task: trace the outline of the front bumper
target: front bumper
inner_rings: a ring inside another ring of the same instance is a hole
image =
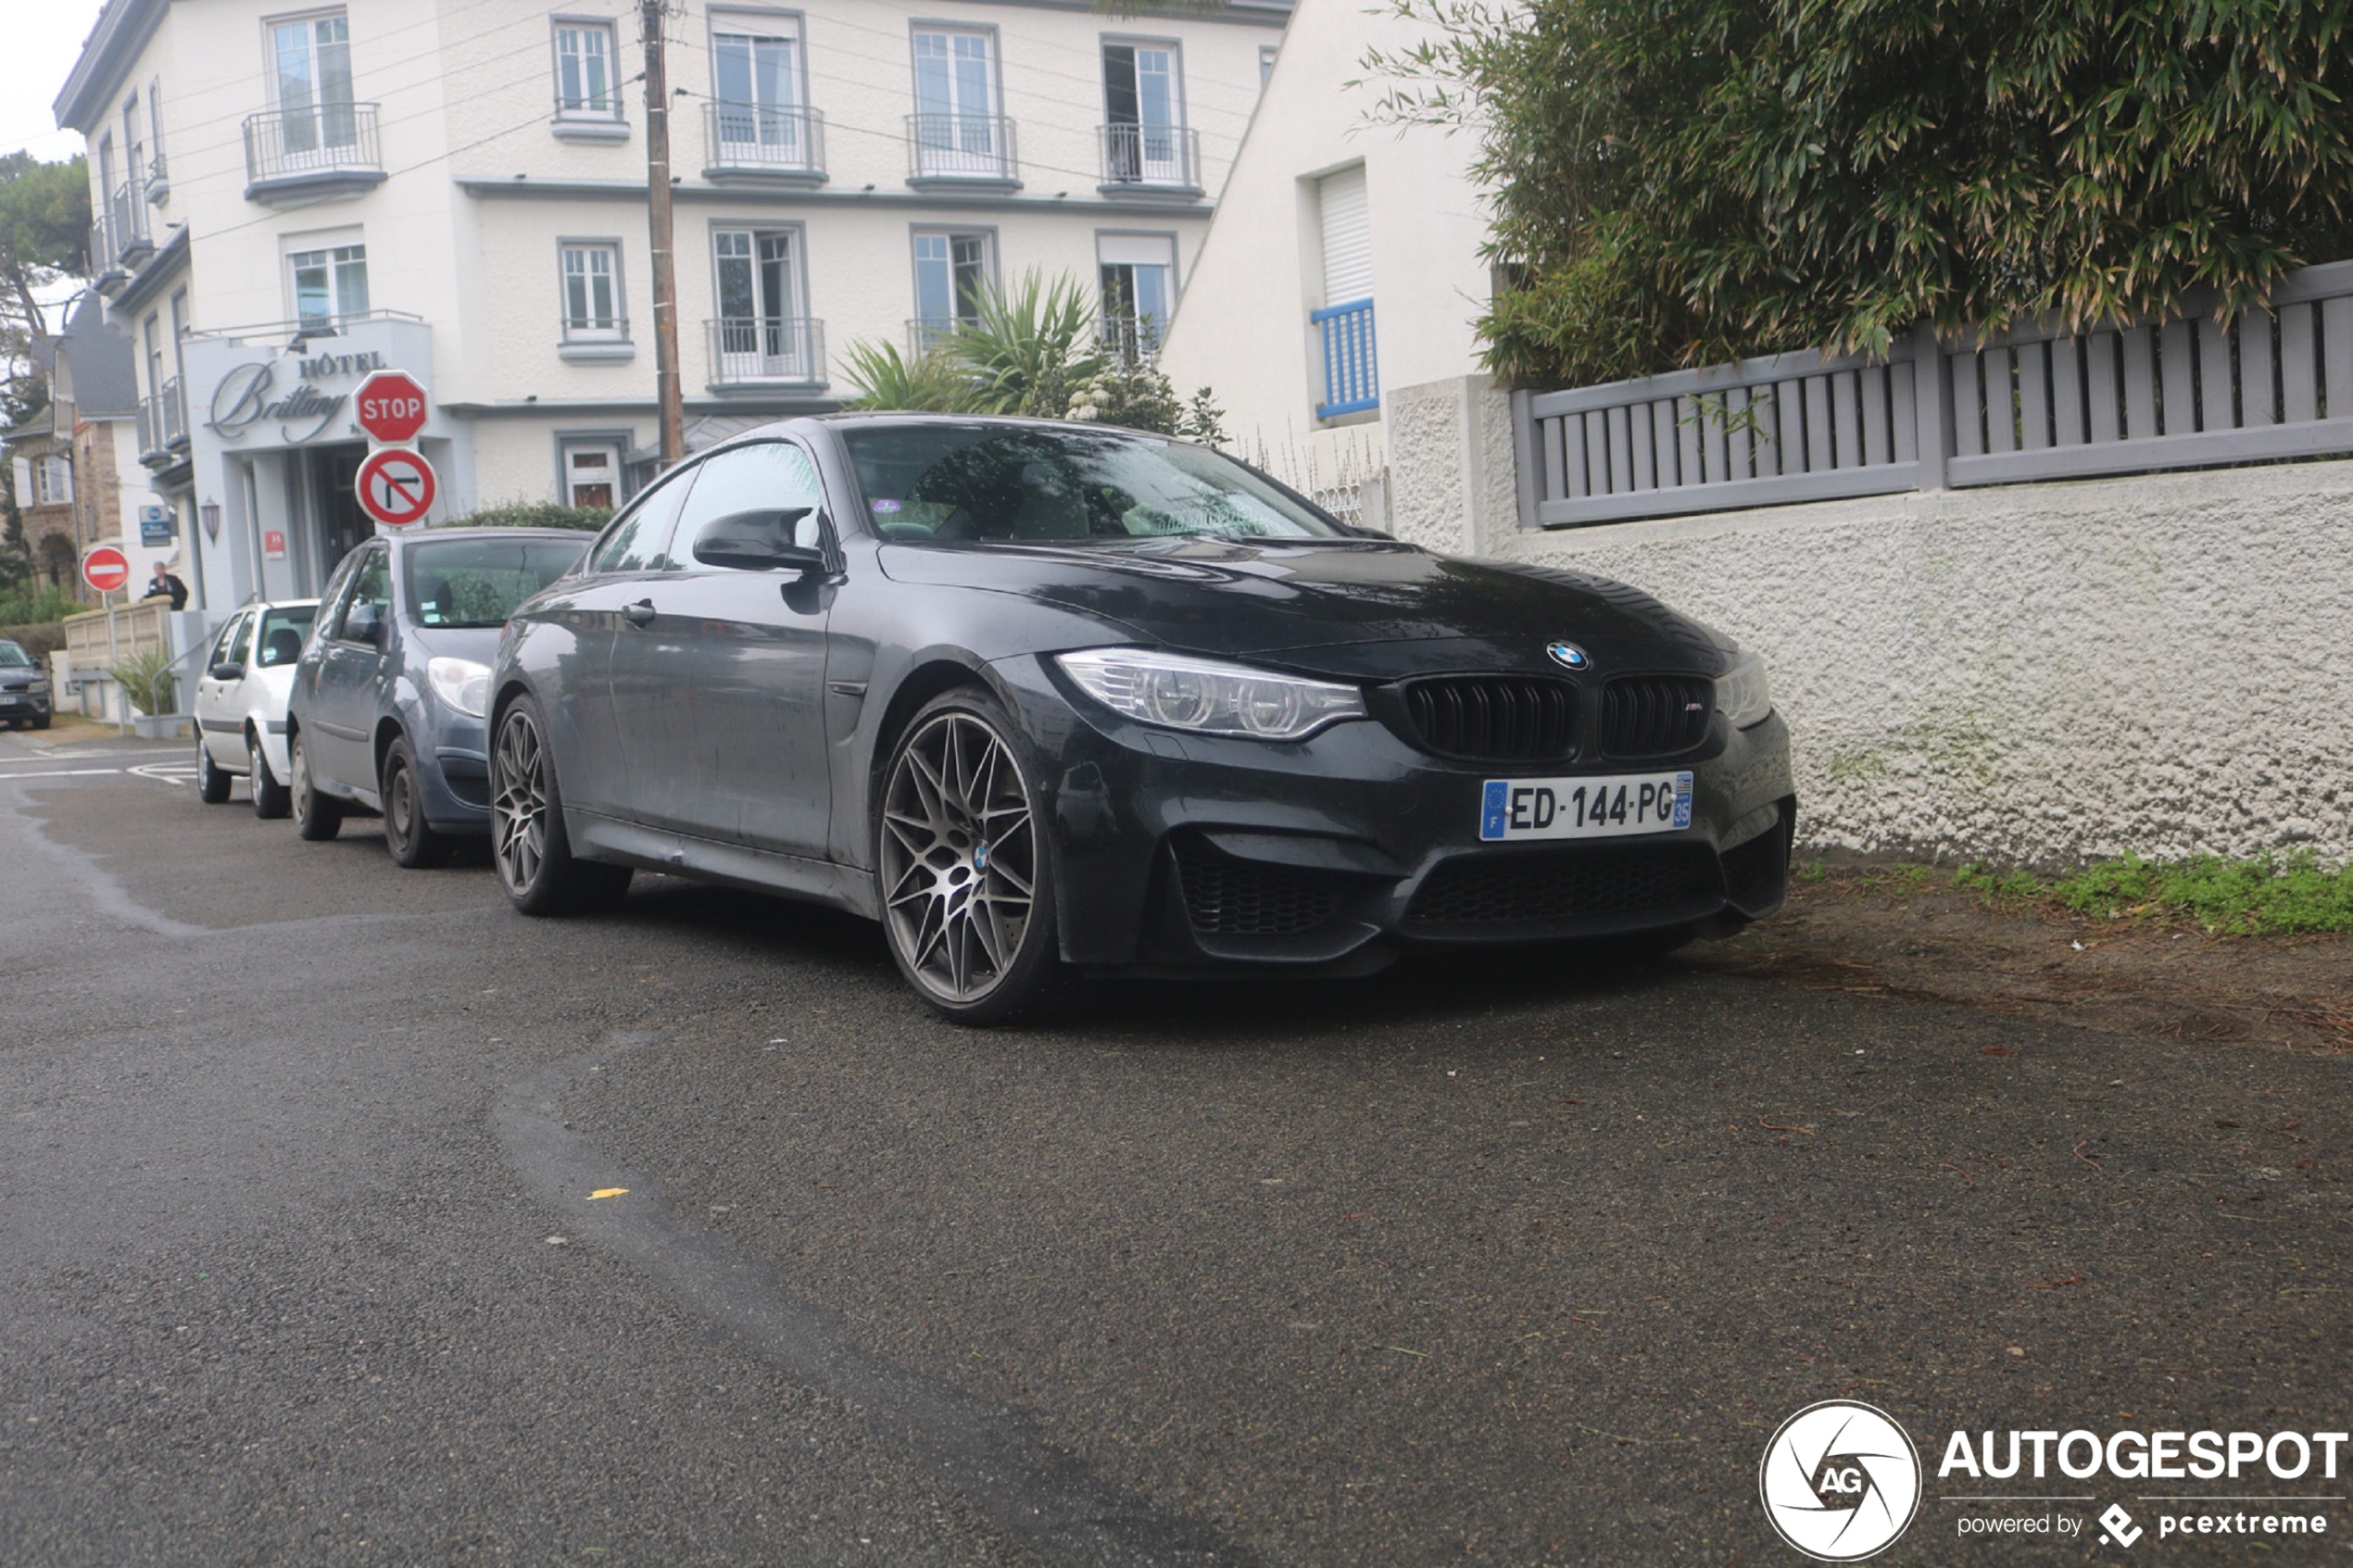
[[[20,690],[0,691],[0,719],[39,718],[51,712],[51,696],[46,693],[35,693]]]
[[[1739,732],[1718,720],[1698,749],[1667,762],[1508,765],[1452,763],[1420,752],[1378,721],[1343,722],[1301,743],[1277,744],[1192,735],[1126,722],[1066,692],[1038,660],[1022,659],[995,666],[1038,754],[1034,759],[1051,795],[1063,958],[1091,970],[1231,964],[1334,969],[1374,966],[1399,946],[1506,945],[1621,935],[1685,925],[1720,935],[1778,909],[1784,895],[1795,804],[1785,729],[1778,714]],[[1478,838],[1482,786],[1489,778],[1614,774],[1666,767],[1694,773],[1690,829],[1582,843],[1486,844]]]

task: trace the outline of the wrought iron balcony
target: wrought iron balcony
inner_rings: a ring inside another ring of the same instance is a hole
[[[148,468],[167,468],[185,453],[188,445],[184,395],[181,378],[175,377],[166,381],[159,392],[141,399],[138,410],[139,458]]]
[[[706,320],[711,357],[711,384],[715,388],[785,383],[822,385],[824,377],[823,321],[812,318],[736,317]]]
[[[933,181],[1006,184],[1018,183],[1014,122],[1007,117],[928,113],[907,116],[911,184]]]
[[[818,111],[806,107],[722,102],[706,103],[707,179],[761,179],[812,185],[824,180],[824,118]]]
[[[1320,330],[1325,388],[1324,400],[1315,411],[1320,420],[1379,408],[1373,299],[1365,298],[1311,311],[1311,322]]]
[[[321,105],[275,110],[248,117],[243,126],[247,173],[246,198],[270,206],[361,193],[387,178],[382,165],[378,133],[378,105],[331,102]]]
[[[1198,132],[1184,127],[1114,124],[1098,127],[1103,186],[1198,196],[1202,192]]]
[[[89,268],[95,287],[103,292],[109,291],[127,280],[129,270],[119,261],[113,216],[102,207],[94,215],[87,244]]]

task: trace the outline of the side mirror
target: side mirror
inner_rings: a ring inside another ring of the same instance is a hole
[[[381,647],[384,638],[384,629],[380,609],[373,602],[364,601],[352,606],[345,617],[341,635],[344,640],[370,644]]]
[[[212,666],[209,672],[212,678],[219,681],[229,682],[241,680],[245,673],[245,666],[240,662],[225,661]]]
[[[799,544],[797,525],[814,509],[802,508],[747,510],[714,520],[693,547],[694,559],[704,565],[748,571],[787,570],[804,574],[824,569],[824,553],[816,546]]]

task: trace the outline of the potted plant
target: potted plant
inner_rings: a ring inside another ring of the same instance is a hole
[[[132,654],[107,671],[137,714],[133,721],[134,731],[143,740],[175,737],[185,716],[175,710],[176,685],[170,656],[158,647]]]

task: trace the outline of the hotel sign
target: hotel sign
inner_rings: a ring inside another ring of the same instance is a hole
[[[232,369],[216,383],[210,401],[208,426],[225,440],[237,441],[259,423],[275,423],[282,443],[301,445],[323,433],[349,401],[349,391],[323,392],[316,383],[365,377],[385,367],[382,353],[369,352],[293,358],[292,386],[281,392],[281,374],[292,357],[244,363]]]

